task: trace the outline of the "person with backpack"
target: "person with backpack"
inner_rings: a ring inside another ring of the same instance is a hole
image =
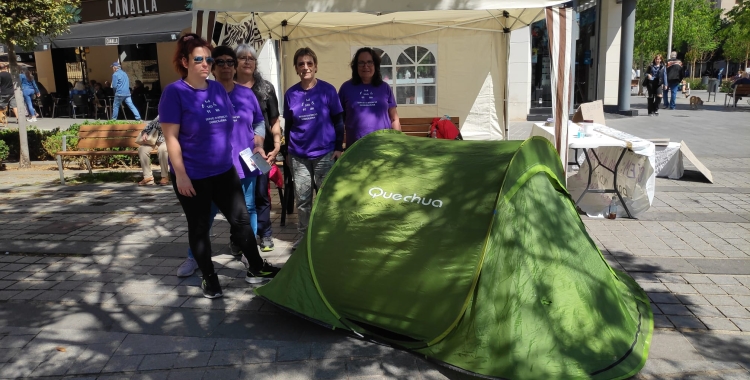
[[[387,129],[401,130],[396,101],[390,86],[384,82],[380,70],[381,58],[372,48],[367,47],[358,49],[349,65],[353,73],[351,79],[343,83],[338,93],[344,112],[344,117],[346,146],[349,147],[359,139],[370,133],[378,130]]]

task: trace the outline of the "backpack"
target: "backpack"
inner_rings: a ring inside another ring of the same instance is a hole
[[[432,120],[428,137],[443,139],[454,140],[463,140],[460,132],[457,126],[447,117],[437,118],[437,117]]]

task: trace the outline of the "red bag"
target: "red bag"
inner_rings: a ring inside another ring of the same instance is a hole
[[[463,139],[457,126],[448,118],[439,118],[435,117],[432,121],[429,134],[429,137],[442,139],[457,140],[463,140]]]

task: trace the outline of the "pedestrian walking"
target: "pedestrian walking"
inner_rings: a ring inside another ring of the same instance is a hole
[[[343,83],[338,93],[345,116],[344,121],[346,134],[346,146],[349,147],[359,139],[370,133],[378,130],[387,129],[401,130],[400,122],[397,111],[397,104],[391,87],[383,81],[380,69],[380,57],[372,48],[366,47],[358,50],[355,54],[350,64],[352,75],[351,79]]]
[[[112,87],[114,91],[114,101],[112,105],[112,119],[117,120],[121,104],[124,102],[132,112],[136,121],[140,121],[141,119],[139,112],[132,101],[129,85],[129,77],[122,69],[120,63],[117,61],[111,65],[113,70],[112,83]]]
[[[281,132],[277,94],[272,84],[263,78],[257,66],[258,55],[254,48],[246,44],[241,44],[236,48],[237,62],[237,73],[236,80],[239,85],[251,88],[260,106],[263,115],[265,127],[265,135],[262,152],[274,171],[277,156],[281,148]],[[272,251],[274,247],[271,217],[271,200],[269,192],[269,173],[265,173],[257,177],[256,184],[255,200],[257,219],[257,233],[261,251],[266,252]]]
[[[679,84],[681,83],[685,76],[682,61],[677,58],[677,51],[672,51],[669,59],[666,63],[666,70],[668,93],[663,95],[665,109],[668,108],[672,110],[676,109],[676,97]]]
[[[336,89],[331,84],[316,78],[318,58],[312,49],[306,47],[296,50],[293,62],[300,81],[285,92],[284,115],[288,148],[288,155],[291,161],[296,200],[298,209],[298,231],[304,235],[308,228],[313,196],[313,181],[318,190],[335,161],[343,152],[344,127],[343,118],[343,110]],[[293,243],[292,249],[296,249],[302,238]]]
[[[27,109],[28,114],[29,118],[28,121],[33,122],[37,121],[36,113],[33,102],[32,96],[40,97],[40,92],[36,82],[27,67],[22,67],[20,76],[21,82],[22,91]]]
[[[14,115],[18,118],[18,113],[16,101],[14,94],[14,85],[12,76],[9,71],[9,64],[7,63],[0,62],[0,110],[4,111],[9,108],[13,111]]]
[[[205,298],[220,298],[223,294],[211,257],[210,224],[212,201],[231,224],[230,239],[240,250],[250,265],[246,276],[254,281],[273,278],[279,270],[263,260],[258,251],[256,239],[251,227],[241,183],[233,163],[232,136],[236,113],[228,93],[220,83],[207,79],[214,61],[209,44],[197,34],[189,33],[178,39],[173,64],[181,79],[165,87],[159,105],[159,114],[162,128],[166,141],[171,170],[170,177],[174,190],[187,219],[189,245],[203,276],[201,287]]]
[[[659,116],[659,105],[665,89],[667,88],[666,83],[667,83],[666,70],[665,66],[662,62],[662,56],[658,53],[654,58],[651,64],[647,69],[645,78],[644,79],[644,87],[646,87],[648,94],[648,116]]]

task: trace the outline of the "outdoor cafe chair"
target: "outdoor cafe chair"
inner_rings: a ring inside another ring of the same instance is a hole
[[[76,94],[72,96],[71,105],[70,107],[72,116],[75,120],[80,113],[85,117],[87,117],[90,108],[88,96],[81,94]]]
[[[66,98],[58,97],[53,97],[53,101],[52,118],[59,117],[58,113],[58,109],[66,111],[66,117],[70,117],[72,109],[71,102],[70,104],[70,99]]]

